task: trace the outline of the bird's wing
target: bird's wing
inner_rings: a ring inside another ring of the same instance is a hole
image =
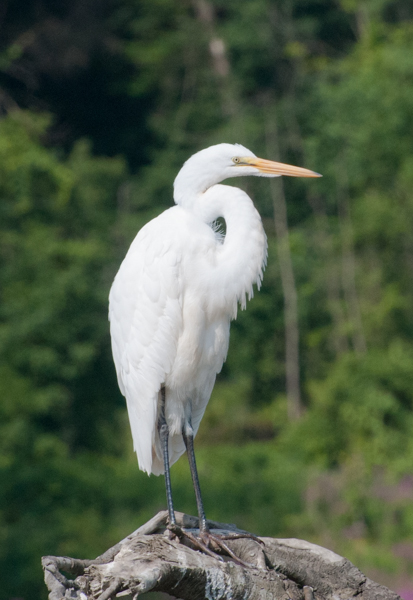
[[[174,361],[179,334],[182,326],[182,312],[180,288],[179,266],[181,259],[180,250],[165,230],[164,221],[158,217],[145,226],[139,233],[132,244],[122,264],[111,288],[109,302],[109,316],[111,328],[112,350],[120,388],[126,398],[134,445],[140,468],[150,474],[152,465],[152,447],[155,439],[158,396],[160,388]]]

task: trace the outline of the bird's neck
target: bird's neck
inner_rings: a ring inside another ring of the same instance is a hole
[[[199,169],[191,169],[190,164],[186,164],[178,174],[174,182],[174,200],[176,204],[189,209],[193,206],[193,204],[198,202],[198,198],[204,194],[209,188],[221,180],[215,175],[205,172],[200,172]]]
[[[238,301],[244,309],[248,298],[253,296],[253,284],[260,285],[267,256],[267,241],[260,216],[253,203],[246,193],[238,188],[224,185],[215,185],[199,196],[196,202],[192,206],[192,211],[206,223],[211,223],[219,217],[225,218],[226,226],[225,242],[217,247],[217,261],[213,276],[216,277],[216,292],[217,302],[224,306],[235,318]]]

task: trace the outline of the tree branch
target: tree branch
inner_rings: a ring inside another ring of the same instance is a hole
[[[192,549],[189,540],[183,543],[171,538],[170,532],[166,528],[168,512],[162,511],[126,538],[94,560],[82,560],[65,557],[43,557],[42,564],[49,593],[49,600],[60,600],[65,597],[74,600],[109,600],[116,597],[136,597],[144,592],[155,591],[165,592],[183,600],[241,600],[260,600],[267,597],[276,600],[351,600],[400,600],[399,595],[368,579],[349,561],[328,550],[302,540],[263,538],[264,546],[249,538],[227,540],[228,547],[243,561],[250,564],[249,568],[242,567],[227,558],[222,562]],[[181,513],[176,513],[178,525],[197,533],[198,519]],[[209,521],[209,526],[217,533],[245,533],[234,526]],[[65,574],[69,574],[76,579],[68,579]]]

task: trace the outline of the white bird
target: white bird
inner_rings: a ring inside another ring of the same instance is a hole
[[[222,143],[197,152],[183,165],[174,182],[174,200],[176,204],[145,225],[136,236],[115,278],[110,292],[109,313],[113,355],[120,389],[126,399],[134,446],[141,470],[158,475],[165,472],[170,529],[177,531],[171,491],[169,467],[187,450],[196,496],[203,550],[207,548],[209,533],[202,502],[193,448],[193,442],[219,372],[227,355],[229,340],[230,321],[236,318],[238,302],[243,309],[253,294],[253,285],[260,287],[267,258],[267,242],[260,216],[248,194],[237,188],[220,184],[224,179],[246,175],[272,177],[283,175],[307,177],[319,177],[317,173],[306,169],[261,159],[243,146]],[[218,232],[214,222],[221,216],[226,224],[225,238]]]

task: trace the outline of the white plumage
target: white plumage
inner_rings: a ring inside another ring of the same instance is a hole
[[[238,303],[245,308],[247,298],[252,297],[254,284],[260,287],[267,254],[267,243],[260,217],[250,198],[241,189],[217,184],[227,178],[242,175],[278,176],[284,174],[299,176],[318,176],[311,171],[260,159],[240,145],[220,144],[197,153],[186,162],[175,180],[174,189],[175,206],[167,210],[142,228],[131,245],[111,288],[109,312],[113,354],[120,388],[126,398],[134,445],[140,468],[148,473],[164,473],[164,457],[157,426],[161,402],[161,386],[165,387],[165,416],[169,429],[169,464],[175,462],[185,450],[182,432],[183,424],[189,420],[196,434],[212,391],[217,373],[221,370],[228,348],[230,320],[236,317]],[[214,231],[213,221],[222,216],[226,223],[225,239]]]

